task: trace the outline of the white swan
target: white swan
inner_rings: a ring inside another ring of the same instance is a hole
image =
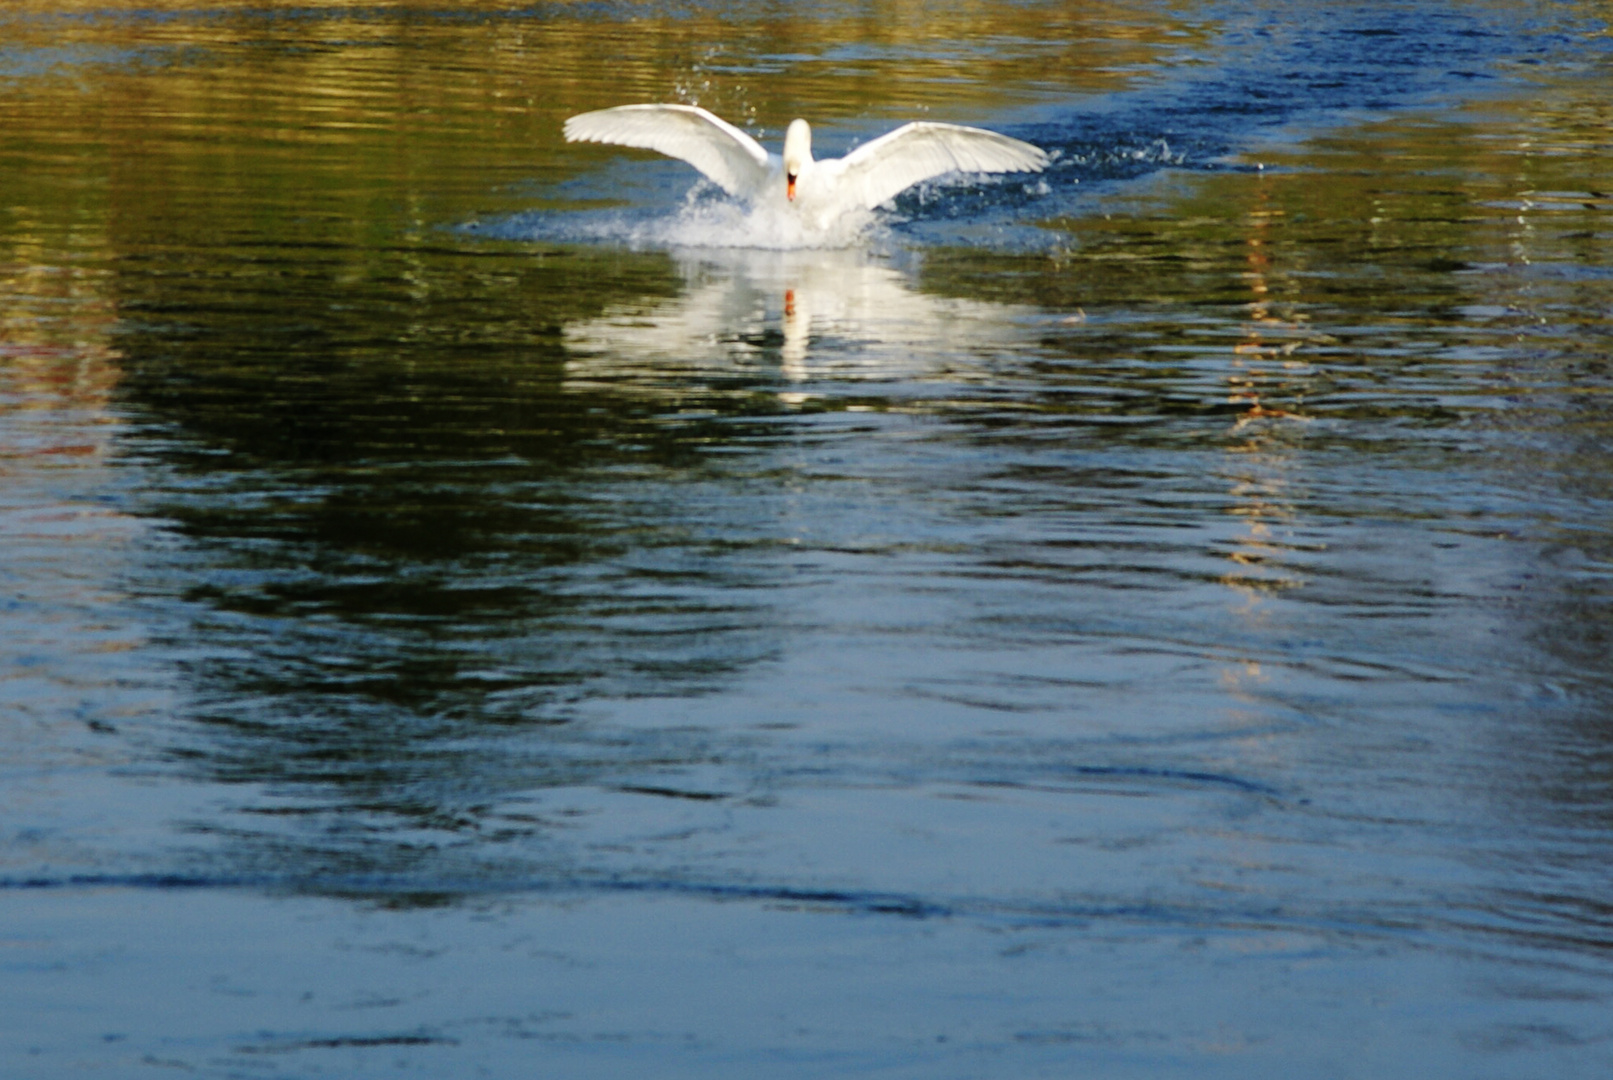
[[[853,209],[871,210],[921,181],[955,171],[994,173],[1043,170],[1050,162],[1048,154],[1037,146],[983,129],[933,122],[911,122],[859,147],[840,159],[814,160],[811,151],[811,130],[806,120],[794,119],[787,129],[782,156],[771,155],[753,138],[701,107],[674,104],[638,104],[589,112],[568,118],[563,128],[566,140],[604,143],[653,150],[690,164],[731,195],[760,206],[774,199],[777,205],[793,204],[821,228]]]

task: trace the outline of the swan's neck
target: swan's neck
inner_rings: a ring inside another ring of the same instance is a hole
[[[787,129],[784,142],[783,157],[787,167],[793,164],[804,166],[809,164],[813,161],[811,149],[811,128],[805,119],[796,119],[791,122]]]
[[[793,200],[796,196],[796,184],[800,178],[813,164],[810,127],[804,119],[796,119],[791,122],[787,129],[784,142],[783,159],[787,198]]]

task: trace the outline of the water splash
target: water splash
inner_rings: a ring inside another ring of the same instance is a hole
[[[821,224],[803,216],[789,203],[746,204],[732,199],[704,180],[693,187],[673,214],[657,207],[573,213],[531,212],[492,222],[476,222],[464,227],[470,232],[499,239],[621,244],[635,249],[746,249],[775,251],[848,249],[879,240],[886,232],[876,212],[858,209]]]
[[[742,248],[772,250],[839,249],[862,245],[877,231],[877,217],[873,211],[857,208],[821,224],[807,217],[790,204],[776,201],[747,205],[724,199],[710,199],[697,189],[692,191],[677,215],[661,224],[656,240],[679,248]]]

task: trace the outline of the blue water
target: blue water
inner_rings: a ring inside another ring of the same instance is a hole
[[[928,8],[536,6],[470,13],[420,6],[237,10],[173,5],[0,16],[0,223],[0,770],[0,950],[4,1076],[221,1076],[1604,1077],[1613,1065],[1613,703],[1609,427],[1609,29],[1597,5],[1414,4]],[[653,98],[699,100],[774,145],[792,115],[808,115],[827,155],[919,115],[1006,130],[1057,154],[1044,176],[926,183],[828,250],[750,242],[732,207],[679,162],[562,142],[558,123],[576,111]]]

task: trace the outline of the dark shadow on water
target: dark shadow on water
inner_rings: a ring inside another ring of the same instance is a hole
[[[746,439],[770,407],[728,394],[721,409],[679,419],[660,404],[567,384],[562,327],[597,314],[619,296],[638,300],[675,291],[665,257],[578,250],[518,251],[442,248],[383,251],[220,251],[207,281],[173,280],[157,252],[118,278],[126,374],[119,393],[138,431],[130,445],[160,484],[143,505],[183,540],[166,574],[144,588],[181,598],[190,629],[168,645],[182,658],[196,731],[169,750],[187,771],[260,789],[303,792],[263,820],[321,820],[374,835],[419,828],[447,837],[482,828],[479,809],[509,790],[580,784],[709,755],[700,737],[657,734],[596,747],[580,719],[594,697],[702,695],[774,651],[764,565],[741,557],[714,562],[698,553],[731,540],[721,524],[733,497],[709,485],[708,448]],[[395,858],[414,864],[430,850],[335,839],[329,850],[282,850],[270,861],[379,868]],[[705,492],[692,508],[673,496],[678,489]]]

